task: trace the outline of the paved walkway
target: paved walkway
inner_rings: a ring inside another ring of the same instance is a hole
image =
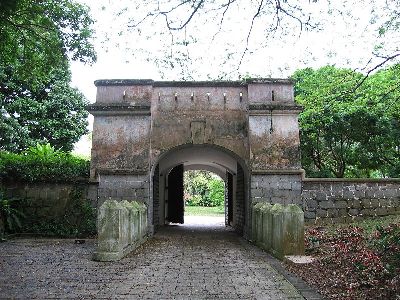
[[[95,246],[95,241],[89,240],[82,244],[75,244],[73,240],[35,239],[18,239],[0,244],[0,299],[27,299],[149,299],[303,299],[292,285],[281,276],[268,264],[266,254],[245,241],[233,232],[223,226],[201,224],[197,218],[193,218],[184,225],[170,226],[159,231],[152,240],[127,257],[116,263],[101,263],[90,260]],[[219,219],[218,224],[223,225],[223,220]]]

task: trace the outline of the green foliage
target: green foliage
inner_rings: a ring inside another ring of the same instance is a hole
[[[328,66],[315,70],[309,68],[296,71],[292,78],[296,80],[295,91],[296,101],[304,107],[299,119],[300,124],[302,163],[308,177],[369,177],[375,175],[396,177],[400,175],[400,154],[399,150],[400,124],[398,98],[400,94],[398,86],[400,65],[386,70],[382,70],[366,79],[363,85],[356,88],[358,83],[363,79],[363,75],[352,70],[336,68],[332,66]]]
[[[0,58],[0,74],[7,73],[14,73],[14,78],[30,84],[34,88],[46,81],[52,68],[64,68],[68,58],[90,63],[96,61],[96,55],[91,40],[93,33],[92,26],[94,22],[89,15],[88,8],[74,1],[66,0],[44,0],[40,1],[30,0],[5,0],[0,5]]]
[[[390,224],[389,226],[383,227],[377,227],[377,231],[373,240],[372,239],[373,244],[377,249],[382,257],[384,258],[385,264],[386,269],[393,275],[400,273],[400,224]]]
[[[224,196],[225,192],[224,183],[222,179],[208,171],[186,171],[184,174],[184,187],[185,191],[186,205],[193,206],[201,206],[212,207],[219,206],[223,205],[224,201]]]
[[[31,233],[49,236],[64,237],[91,237],[97,234],[96,224],[97,216],[96,209],[91,206],[85,199],[82,199],[80,190],[77,188],[73,197],[73,203],[61,218],[46,220],[37,220],[23,227],[22,232]]]
[[[90,163],[88,160],[82,159],[61,151],[57,151],[49,144],[42,145],[38,144],[36,147],[31,147],[26,151],[20,154],[5,152],[0,152],[0,179],[8,181],[45,182],[72,182],[82,178],[89,178],[89,167]]]
[[[10,151],[17,152],[22,151],[38,143],[50,143],[58,149],[65,151],[71,151],[75,142],[77,142],[81,136],[87,132],[87,118],[88,114],[85,108],[87,102],[82,93],[76,89],[69,87],[70,77],[70,72],[62,69],[57,69],[49,72],[48,77],[43,83],[34,89],[29,83],[23,82],[12,73],[4,75],[0,80],[0,149]]]
[[[18,205],[21,200],[17,199],[7,199],[4,197],[4,193],[0,191],[0,220],[3,224],[4,228],[0,228],[0,236],[3,234],[2,231],[9,233],[16,231],[22,227],[22,220],[25,216]]]
[[[69,71],[69,59],[92,63],[96,58],[91,41],[93,21],[90,17],[86,7],[73,1],[61,0],[62,1],[46,0],[40,1],[26,0],[8,1],[0,3],[0,150],[4,150],[16,152],[22,151],[38,143],[48,142],[57,148],[66,151],[72,150],[73,145],[81,136],[87,132],[87,113],[85,109],[86,101],[83,95],[77,90],[70,87],[71,75]]]

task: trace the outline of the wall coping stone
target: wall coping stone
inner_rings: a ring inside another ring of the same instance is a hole
[[[303,182],[320,183],[343,183],[347,182],[362,183],[400,183],[400,178],[303,178]]]

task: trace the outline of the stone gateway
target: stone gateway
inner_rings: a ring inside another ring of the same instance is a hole
[[[252,208],[255,203],[260,202],[301,205],[302,170],[300,164],[298,114],[302,109],[294,103],[293,83],[285,79],[262,79],[245,81],[176,82],[145,80],[99,80],[95,82],[97,89],[96,103],[90,105],[89,110],[94,117],[91,170],[91,179],[98,182],[98,208],[108,199],[136,201],[146,204],[148,232],[153,233],[155,227],[170,223],[184,223],[183,174],[185,170],[199,169],[212,171],[222,177],[226,183],[225,222],[246,238],[250,238],[252,230]]]

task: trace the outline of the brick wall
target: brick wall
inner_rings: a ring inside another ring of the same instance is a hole
[[[305,213],[305,218],[308,223],[313,222],[321,223],[328,222],[345,222],[357,219],[374,216],[383,216],[395,214],[400,214],[400,179],[320,179],[306,179],[303,180],[302,193],[302,197]]]

